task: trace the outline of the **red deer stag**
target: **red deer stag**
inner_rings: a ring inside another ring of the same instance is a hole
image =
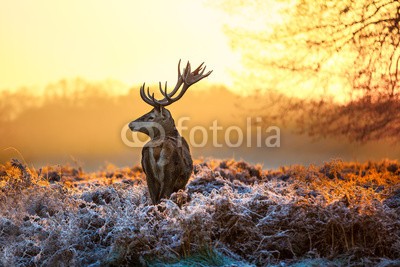
[[[140,95],[143,101],[152,106],[152,110],[129,124],[129,128],[133,131],[145,133],[152,139],[143,147],[141,164],[145,173],[151,200],[154,205],[158,204],[162,198],[168,198],[172,193],[185,188],[193,169],[193,164],[188,144],[184,138],[180,135],[175,126],[174,120],[170,112],[165,107],[179,100],[185,93],[189,87],[204,78],[210,75],[212,70],[204,74],[206,67],[203,68],[203,63],[191,73],[191,64],[188,62],[181,75],[179,60],[178,67],[178,79],[174,89],[168,93],[167,90],[167,82],[163,90],[160,81],[159,86],[163,99],[159,100],[155,99],[154,93],[150,94],[148,87],[145,93],[145,83],[140,87]],[[178,91],[182,85],[182,88],[178,94]]]

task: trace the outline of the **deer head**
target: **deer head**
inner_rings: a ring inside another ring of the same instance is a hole
[[[154,108],[149,112],[140,117],[129,124],[129,128],[133,131],[145,133],[150,136],[151,139],[156,138],[163,134],[167,135],[176,135],[177,133],[174,121],[170,112],[165,107],[179,100],[185,93],[189,87],[204,78],[210,75],[213,71],[209,71],[204,74],[206,67],[203,68],[203,63],[193,71],[191,71],[191,66],[189,62],[187,62],[186,66],[181,74],[180,65],[181,59],[178,64],[178,79],[174,89],[170,92],[167,91],[167,82],[165,83],[165,87],[163,88],[160,81],[159,85],[159,89],[164,99],[156,100],[153,93],[151,94],[148,86],[145,93],[145,82],[140,89],[140,95],[143,101],[152,106]]]

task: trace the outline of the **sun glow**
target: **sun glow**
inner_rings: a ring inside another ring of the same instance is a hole
[[[256,89],[271,89],[296,96],[307,97],[324,93],[313,85],[309,88],[300,88],[295,78],[291,77],[290,82],[294,84],[293,88],[279,88],[277,81],[288,79],[263,66],[252,67],[258,63],[247,63],[246,54],[236,47],[244,40],[235,40],[230,30],[243,29],[255,32],[272,33],[274,26],[284,22],[286,17],[281,14],[282,8],[295,2],[270,1],[266,2],[250,2],[243,5],[242,1],[188,1],[182,0],[160,1],[155,0],[143,1],[133,1],[125,0],[112,3],[104,0],[71,1],[57,2],[46,0],[34,3],[26,0],[17,1],[0,1],[0,90],[5,89],[11,90],[26,86],[32,92],[42,93],[46,85],[63,79],[70,80],[78,77],[93,82],[112,83],[110,90],[116,93],[125,93],[131,88],[144,82],[153,85],[160,81],[174,84],[176,80],[176,67],[179,59],[192,61],[193,66],[205,61],[208,68],[215,71],[203,84],[214,83],[226,85],[231,90],[244,95],[250,94]],[[340,101],[344,99],[342,80],[323,89],[333,92]],[[251,45],[252,52],[261,58],[275,54],[263,46]],[[251,44],[254,40],[248,39],[244,41]]]
[[[21,86],[40,87],[57,80],[79,77],[90,80],[115,80],[131,85],[140,83],[144,81],[155,82],[167,80],[173,82],[176,76],[176,65],[179,59],[192,61],[196,65],[204,61],[215,72],[209,77],[209,82],[231,85],[232,81],[229,71],[239,64],[239,59],[230,49],[228,39],[222,31],[223,21],[219,15],[220,11],[208,7],[201,1],[172,0],[168,1],[122,1],[114,2],[94,0],[82,1],[77,0],[58,2],[44,0],[39,2],[23,1],[0,1],[0,74],[1,72],[0,89],[14,89]]]

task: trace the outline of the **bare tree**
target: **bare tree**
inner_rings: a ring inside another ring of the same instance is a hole
[[[260,31],[242,27],[227,28],[235,48],[239,50],[252,71],[269,73],[272,78],[267,81],[271,88],[299,88],[299,83],[321,90],[318,98],[310,97],[293,99],[280,107],[285,111],[285,118],[295,118],[300,129],[316,136],[335,135],[344,135],[351,140],[364,141],[389,138],[400,142],[400,86],[399,82],[400,48],[400,0],[301,0],[295,1],[283,0],[278,2],[287,4],[281,11],[283,23],[277,23],[271,32],[268,28]],[[261,15],[261,9],[268,18],[268,7],[273,1],[254,1],[246,2],[240,1],[242,6],[253,6],[250,10],[257,11],[256,17]],[[334,85],[346,94],[338,101],[331,100],[336,96],[329,97],[326,92]],[[293,116],[288,116],[288,112]]]

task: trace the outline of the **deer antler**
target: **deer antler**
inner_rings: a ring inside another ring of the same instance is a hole
[[[206,67],[205,65],[203,69],[204,62],[191,73],[191,66],[188,60],[186,67],[183,70],[183,74],[181,74],[180,67],[181,60],[179,60],[178,67],[178,79],[176,84],[173,90],[169,94],[167,91],[167,81],[163,90],[162,86],[160,81],[159,84],[159,89],[164,98],[160,100],[156,100],[154,97],[154,93],[150,94],[149,86],[147,89],[147,93],[145,93],[145,83],[141,86],[140,91],[141,98],[148,104],[154,107],[167,106],[179,100],[185,93],[190,86],[196,83],[202,79],[210,75],[213,71],[209,71],[205,74],[204,74]],[[182,85],[182,88],[178,95],[174,97],[177,92]]]

